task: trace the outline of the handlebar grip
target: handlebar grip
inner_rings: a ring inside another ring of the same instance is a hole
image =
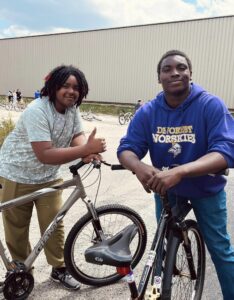
[[[221,175],[228,176],[229,174],[229,168],[225,168],[227,169],[224,169],[214,174],[209,174],[207,175],[214,176]]]
[[[222,175],[227,176],[229,175],[229,168],[225,168],[227,169],[224,169],[216,173],[211,173],[207,175],[212,176],[214,177],[218,175]],[[170,166],[169,169],[179,166],[179,164],[174,164]]]
[[[74,171],[76,173],[78,169],[85,165],[85,164],[82,160],[76,164],[69,167],[70,171],[74,174]]]
[[[121,164],[117,164],[115,165],[111,165],[111,170],[121,170],[125,169],[124,166],[121,165]]]
[[[79,162],[75,165],[77,169],[77,170],[86,164],[86,163],[81,160],[80,162]]]

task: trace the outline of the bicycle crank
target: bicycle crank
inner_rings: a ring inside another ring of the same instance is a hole
[[[21,272],[13,272],[8,275],[4,283],[3,292],[4,297],[8,300],[17,299],[26,299],[29,295],[33,289],[34,285],[34,280],[33,276],[29,273],[23,271]]]
[[[155,300],[160,299],[160,295],[161,295],[158,290],[156,285],[153,285],[147,292],[146,290],[145,299],[146,300]]]

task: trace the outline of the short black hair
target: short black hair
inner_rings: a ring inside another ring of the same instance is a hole
[[[70,75],[72,75],[76,78],[78,85],[79,97],[77,103],[76,101],[76,106],[78,106],[82,103],[83,97],[84,99],[87,95],[89,90],[87,81],[83,72],[77,68],[71,65],[60,65],[52,70],[46,77],[44,86],[41,90],[41,96],[48,96],[50,101],[54,103],[55,103],[56,99],[56,93],[63,85],[67,80]]]
[[[185,58],[188,64],[190,72],[192,72],[192,65],[191,61],[187,55],[183,52],[179,50],[170,50],[163,54],[163,55],[159,61],[158,66],[157,64],[157,69],[158,79],[159,79],[161,67],[162,61],[169,56],[172,56],[177,55],[181,56]]]

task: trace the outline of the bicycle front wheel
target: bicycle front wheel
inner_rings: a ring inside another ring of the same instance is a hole
[[[126,121],[125,116],[125,114],[124,113],[120,113],[118,119],[119,119],[119,123],[120,125],[124,125]]]
[[[203,239],[199,230],[196,222],[192,220],[187,220],[185,221],[187,228],[188,237],[191,244],[191,249],[196,276],[196,278],[192,280],[191,276],[187,258],[183,243],[182,236],[178,237],[171,235],[168,241],[166,254],[165,265],[162,284],[162,299],[167,300],[181,300],[190,299],[197,300],[201,299],[204,284],[205,274],[205,248]]]
[[[72,276],[82,283],[93,286],[102,286],[115,283],[117,281],[122,277],[116,271],[116,267],[104,265],[94,265],[86,262],[84,255],[85,250],[96,243],[98,239],[95,233],[92,221],[94,220],[88,212],[74,225],[67,237],[65,245],[64,256],[66,265]],[[138,231],[136,235],[133,239],[130,245],[130,249],[133,257],[132,264],[132,269],[137,265],[144,253],[147,240],[147,234],[144,222],[140,216],[133,210],[125,206],[119,205],[106,205],[96,209],[105,238],[110,238],[130,224],[134,224],[138,227]]]

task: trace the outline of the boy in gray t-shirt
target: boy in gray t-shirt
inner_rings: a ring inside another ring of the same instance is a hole
[[[95,137],[96,131],[95,128],[86,141],[83,131],[78,107],[88,92],[88,84],[83,73],[75,67],[62,65],[51,71],[45,80],[45,84],[41,91],[42,98],[34,101],[22,114],[14,129],[5,140],[0,153],[0,182],[3,188],[1,198],[2,202],[33,192],[44,187],[48,187],[61,182],[59,171],[59,165],[81,158],[86,162],[96,159],[101,159],[100,153],[106,151],[106,144],[105,139]],[[62,205],[61,191],[56,191],[49,197],[45,196],[31,203],[10,209],[3,213],[3,219],[6,243],[13,259],[23,262],[31,251],[28,233],[34,204],[37,212],[41,233],[43,233],[58,212]],[[64,246],[64,231],[63,224],[61,221],[56,230],[45,245],[45,252],[47,261],[52,267],[51,277],[54,281],[62,283],[66,288],[76,290],[80,288],[80,284],[68,273],[64,264],[63,250]]]

